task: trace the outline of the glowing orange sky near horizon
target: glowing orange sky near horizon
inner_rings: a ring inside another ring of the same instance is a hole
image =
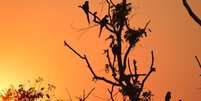
[[[39,76],[43,77],[46,82],[52,83],[57,86],[56,94],[64,99],[68,99],[66,91],[67,88],[74,100],[76,95],[77,96],[81,95],[84,88],[88,90],[91,88],[96,87],[94,94],[88,99],[102,101],[95,96],[105,97],[107,94],[107,89],[103,89],[105,84],[100,82],[95,83],[91,81],[91,75],[84,62],[83,62],[70,51],[63,46],[63,40],[67,40],[71,45],[82,53],[87,53],[93,66],[100,67],[104,66],[104,58],[102,55],[102,51],[105,45],[102,45],[105,35],[100,39],[97,37],[98,27],[95,27],[86,31],[78,31],[79,28],[83,28],[88,26],[86,18],[81,10],[77,6],[83,2],[82,0],[1,0],[0,3],[0,60],[0,89],[6,88],[11,84],[18,84],[29,80],[33,80]],[[143,39],[137,46],[132,54],[139,62],[139,66],[148,66],[150,62],[150,51],[154,50],[156,60],[155,63],[157,70],[148,80],[146,88],[151,90],[154,94],[154,100],[159,101],[163,100],[165,92],[169,90],[173,92],[172,96],[173,101],[175,101],[181,98],[185,101],[200,101],[201,99],[200,89],[201,80],[199,74],[201,73],[197,63],[194,57],[196,54],[201,60],[201,28],[189,17],[182,4],[181,0],[128,0],[134,2],[134,15],[132,22],[133,25],[143,26],[148,20],[151,20],[150,28],[153,30],[148,37]],[[201,1],[197,0],[189,0],[190,4],[197,15],[201,16]],[[96,5],[93,7],[100,8],[101,0],[90,0],[90,3]],[[100,68],[96,68],[98,73],[103,73]],[[96,46],[100,44],[100,48]],[[149,69],[144,67],[144,70]]]

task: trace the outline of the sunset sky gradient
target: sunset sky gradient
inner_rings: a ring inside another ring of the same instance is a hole
[[[64,47],[63,42],[65,40],[81,53],[85,53],[89,58],[97,73],[104,74],[104,65],[105,59],[103,55],[103,49],[108,45],[104,43],[104,40],[108,34],[105,30],[102,37],[98,38],[99,27],[96,26],[89,29],[89,25],[83,12],[76,6],[82,4],[83,0],[0,0],[0,89],[8,88],[10,84],[17,84],[33,80],[39,76],[43,77],[47,81],[57,86],[56,94],[59,98],[68,99],[67,90],[74,99],[82,94],[83,89],[89,90],[94,87],[96,87],[95,91],[89,99],[90,100],[103,101],[99,98],[109,97],[105,84],[101,82],[96,82],[91,81],[92,77],[85,63],[83,62],[74,54],[68,49]],[[153,73],[147,82],[146,88],[151,90],[154,94],[154,101],[162,101],[164,98],[165,92],[169,90],[172,91],[172,101],[177,101],[181,98],[184,101],[201,101],[201,76],[200,78],[201,71],[194,57],[196,54],[201,59],[201,29],[199,25],[192,20],[185,9],[182,4],[182,0],[130,0],[133,4],[133,16],[130,24],[136,27],[144,26],[147,21],[151,20],[149,27],[153,31],[138,44],[131,54],[138,62],[141,71],[147,71],[151,60],[150,52],[154,49],[155,57],[155,65],[157,72]],[[90,0],[90,5],[94,8],[93,10],[97,9],[100,16],[105,16],[101,9],[103,4],[105,4],[104,0]],[[201,17],[201,0],[189,0],[190,5],[197,15]]]

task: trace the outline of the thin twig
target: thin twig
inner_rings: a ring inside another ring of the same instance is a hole
[[[129,61],[130,61],[128,57],[128,66],[130,74],[130,75],[134,75],[133,74],[131,70],[130,63]],[[131,77],[131,78],[134,84],[134,82],[135,82],[133,77]]]
[[[151,51],[152,61],[150,66],[150,70],[146,76],[143,80],[141,86],[140,90],[141,89],[139,94],[139,96],[144,86],[145,82],[148,78],[152,72],[155,72],[155,68],[153,67],[154,63],[154,56],[153,51]]]
[[[64,41],[64,45],[71,49],[72,51],[82,59],[83,59],[85,58],[81,55],[68,44],[66,43],[68,42]]]
[[[95,89],[96,88],[92,88],[89,92],[84,98],[85,101],[89,96]]]
[[[111,90],[108,89],[108,91],[110,95],[111,100],[114,101],[115,101],[113,97],[113,94],[114,86],[113,84]]]
[[[114,7],[115,5],[112,0],[110,0],[110,2]]]
[[[123,64],[125,68],[126,66],[126,62],[128,55],[130,52],[133,46],[131,43],[125,53],[124,58]]]
[[[201,68],[201,64],[197,56],[195,56],[196,59],[200,68]]]
[[[110,7],[110,2],[107,0],[106,1],[108,5],[108,12],[107,12],[110,19],[111,22],[112,20],[112,18],[110,13],[111,5]]]
[[[69,97],[69,100],[72,101],[72,98],[70,93],[66,87],[66,91]]]
[[[105,50],[106,55],[109,65],[110,69],[112,70],[112,74],[113,78],[117,81],[119,81],[118,78],[115,77],[117,76],[115,67],[113,66],[109,55],[109,50],[107,50],[109,49]]]
[[[134,68],[134,72],[135,74],[133,75],[136,75],[135,80],[133,83],[135,83],[133,84],[137,83],[139,76],[138,72],[137,71],[137,63],[134,59],[133,61]]]
[[[133,60],[134,69],[135,75],[139,74],[137,72],[137,64],[135,60]]]

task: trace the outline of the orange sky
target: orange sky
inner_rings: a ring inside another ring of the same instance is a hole
[[[67,94],[65,89],[68,89],[74,99],[77,96],[81,95],[84,88],[88,90],[91,88],[96,87],[94,94],[89,98],[92,100],[103,101],[93,96],[105,96],[107,92],[104,88],[104,83],[98,82],[95,83],[91,81],[91,75],[84,62],[83,62],[70,51],[63,46],[63,40],[67,40],[71,45],[82,53],[87,53],[94,67],[95,66],[98,73],[104,73],[100,67],[104,66],[104,58],[102,55],[102,51],[105,45],[102,45],[105,35],[100,40],[98,37],[98,27],[95,27],[89,30],[80,31],[80,28],[84,28],[88,26],[87,22],[83,13],[77,6],[83,2],[82,0],[1,0],[0,3],[0,80],[0,88],[2,89],[7,87],[11,84],[17,84],[29,80],[33,80],[39,76],[42,76],[46,82],[51,82],[57,86],[56,94],[60,97],[67,99]],[[150,51],[153,49],[155,53],[157,72],[153,74],[149,80],[148,80],[146,88],[150,89],[154,94],[154,101],[161,101],[164,97],[165,91],[169,90],[173,92],[173,101],[177,101],[180,97],[185,101],[201,101],[201,90],[196,89],[201,87],[201,80],[199,76],[201,72],[194,57],[196,54],[201,60],[201,45],[200,47],[201,28],[190,18],[182,5],[181,0],[129,0],[134,2],[134,16],[132,21],[133,25],[142,26],[149,20],[151,20],[150,28],[152,29],[152,33],[137,45],[136,48],[132,54],[139,62],[139,66],[143,66],[145,71],[150,61]],[[197,15],[201,16],[200,0],[190,0],[190,3]],[[90,3],[95,5],[99,13],[102,2],[102,0],[90,0]]]

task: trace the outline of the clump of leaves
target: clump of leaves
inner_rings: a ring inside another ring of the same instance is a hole
[[[142,94],[142,99],[141,97],[142,101],[151,101],[152,96],[154,96],[150,90],[146,90],[148,91],[144,91]]]
[[[0,95],[2,99],[2,101],[36,101],[41,100],[50,101],[54,96],[53,92],[56,87],[55,86],[51,84],[47,84],[45,87],[43,83],[43,78],[39,77],[33,82],[27,82],[29,83],[25,85],[23,84],[19,84],[18,87],[11,86],[11,87],[7,89],[0,93],[2,94]]]

